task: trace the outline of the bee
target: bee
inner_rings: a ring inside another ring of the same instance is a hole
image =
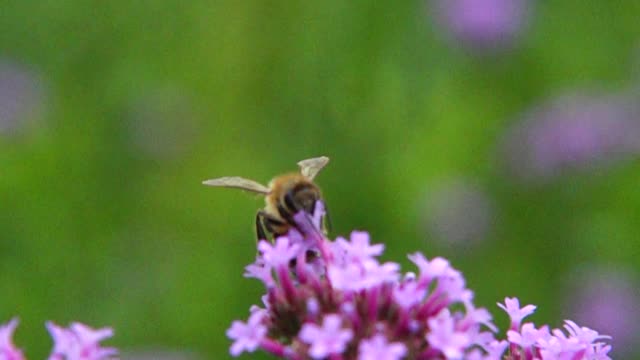
[[[236,188],[261,194],[265,196],[265,207],[257,212],[255,221],[257,240],[267,240],[267,233],[271,234],[273,239],[286,234],[292,227],[302,231],[292,217],[301,211],[312,217],[317,202],[322,199],[321,189],[312,181],[329,161],[329,157],[323,156],[299,161],[297,165],[301,168],[299,173],[289,173],[275,177],[265,186],[255,181],[239,177],[224,177],[203,181],[204,185],[219,187]],[[322,231],[326,234],[329,219],[325,216],[322,222]]]

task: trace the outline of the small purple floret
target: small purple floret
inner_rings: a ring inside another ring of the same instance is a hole
[[[347,343],[353,338],[353,334],[352,330],[342,328],[342,319],[339,315],[333,314],[326,315],[321,326],[311,323],[305,323],[300,331],[299,337],[302,341],[311,345],[309,352],[310,356],[315,359],[321,359],[333,354],[341,354],[346,348]]]
[[[21,350],[16,347],[13,343],[13,334],[18,325],[19,322],[17,318],[15,318],[10,321],[4,325],[0,326],[0,359],[13,360],[25,360]]]
[[[505,298],[505,304],[498,303],[497,305],[505,311],[506,311],[509,316],[511,320],[511,329],[515,329],[519,328],[522,320],[526,317],[532,314],[535,310],[537,306],[531,305],[527,305],[522,308],[520,308],[519,300],[516,298]]]
[[[262,239],[258,244],[258,249],[261,253],[265,264],[270,267],[277,268],[283,265],[288,265],[289,261],[297,257],[300,247],[300,245],[296,244],[291,244],[288,237],[278,237],[274,245]]]
[[[448,309],[444,309],[435,317],[427,321],[432,332],[427,335],[427,339],[430,345],[439,350],[445,355],[447,359],[462,359],[466,349],[471,345],[471,337],[466,332],[456,330],[455,325],[455,321],[452,317]]]
[[[236,356],[245,351],[248,352],[252,352],[256,350],[266,335],[268,329],[261,323],[264,317],[264,313],[260,311],[254,311],[246,324],[240,321],[234,321],[231,327],[227,331],[227,336],[233,340],[234,342],[230,349],[231,355]]]
[[[110,328],[93,329],[81,323],[72,323],[69,328],[64,328],[59,326],[52,322],[47,322],[46,326],[50,334],[54,341],[54,347],[48,359],[51,360],[69,360],[73,359],[100,360],[113,359],[118,353],[117,349],[108,347],[104,348],[100,346],[100,342],[112,336],[114,331]]]
[[[360,344],[359,349],[359,360],[398,360],[403,358],[407,352],[406,346],[400,342],[389,343],[384,335],[378,334],[372,338],[363,340]]]

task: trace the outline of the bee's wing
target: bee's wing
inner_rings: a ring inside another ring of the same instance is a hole
[[[311,180],[313,180],[323,167],[325,167],[329,161],[329,158],[325,156],[318,157],[304,160],[298,162],[300,169],[301,174]]]
[[[220,178],[212,179],[204,181],[203,182],[204,185],[219,187],[223,187],[238,188],[244,190],[250,191],[263,194],[267,194],[271,191],[269,188],[263,185],[252,180],[247,179],[240,177],[224,177]]]

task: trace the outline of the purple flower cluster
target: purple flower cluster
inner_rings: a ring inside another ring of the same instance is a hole
[[[531,305],[520,307],[517,299],[506,299],[504,304],[499,304],[510,316],[512,324],[505,340],[497,340],[494,335],[497,330],[488,311],[473,304],[473,292],[466,288],[464,277],[447,260],[437,257],[430,260],[418,252],[408,256],[420,272],[401,274],[399,265],[392,262],[380,262],[377,258],[385,250],[382,244],[371,244],[366,232],[353,232],[348,240],[342,237],[330,242],[319,232],[323,206],[316,206],[317,210],[312,219],[302,212],[295,217],[301,231],[292,230],[286,237],[280,237],[272,244],[262,240],[258,246],[260,254],[255,263],[247,266],[245,276],[258,278],[266,285],[267,292],[263,299],[264,308],[253,305],[248,322],[234,321],[226,334],[234,341],[229,352],[234,356],[259,349],[285,359],[380,359],[384,360],[419,359],[529,360],[534,359],[605,360],[611,347],[602,342],[606,337],[568,321],[565,327],[567,334],[557,329],[550,331],[546,326],[536,329],[532,323],[522,324],[522,320],[536,309]]]
[[[114,348],[104,348],[100,346],[100,342],[112,336],[113,332],[110,328],[94,329],[80,323],[73,323],[67,328],[61,327],[51,322],[47,322],[46,326],[54,341],[54,347],[47,360],[100,360],[117,359],[118,351]],[[13,334],[18,324],[18,319],[13,319],[5,325],[0,326],[0,360],[22,360],[26,359],[21,350],[14,345],[12,340]]]

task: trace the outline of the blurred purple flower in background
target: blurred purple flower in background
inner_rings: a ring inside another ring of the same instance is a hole
[[[183,156],[189,149],[197,133],[195,119],[195,111],[189,95],[177,89],[167,88],[153,91],[138,99],[131,104],[127,114],[132,145],[142,156],[157,160],[171,160]]]
[[[464,48],[482,53],[489,53],[510,48],[521,34],[526,26],[530,13],[531,4],[529,0],[429,0],[433,2],[431,9],[435,16],[435,21],[445,34]]]
[[[489,197],[479,186],[465,180],[454,180],[434,187],[426,196],[426,203],[420,212],[423,213],[421,222],[427,233],[427,238],[430,242],[433,239],[444,245],[465,248],[486,238],[492,227],[495,213],[494,205]]]
[[[35,115],[42,107],[44,99],[42,82],[36,74],[26,67],[20,64],[4,59],[0,59],[0,134],[12,134],[21,130],[26,126],[31,117]]]
[[[528,182],[544,182],[564,173],[568,170],[593,169],[599,166],[612,164],[638,154],[640,147],[640,120],[637,116],[637,109],[629,97],[594,94],[568,94],[541,104],[526,112],[514,126],[507,131],[503,144],[503,149],[509,171],[521,180]]]
[[[640,341],[640,285],[635,277],[630,273],[619,269],[599,268],[595,267],[582,271],[575,271],[569,280],[570,284],[565,299],[565,311],[568,316],[590,327],[596,328],[613,337],[614,354],[619,358],[628,358],[639,355],[636,349]]]

